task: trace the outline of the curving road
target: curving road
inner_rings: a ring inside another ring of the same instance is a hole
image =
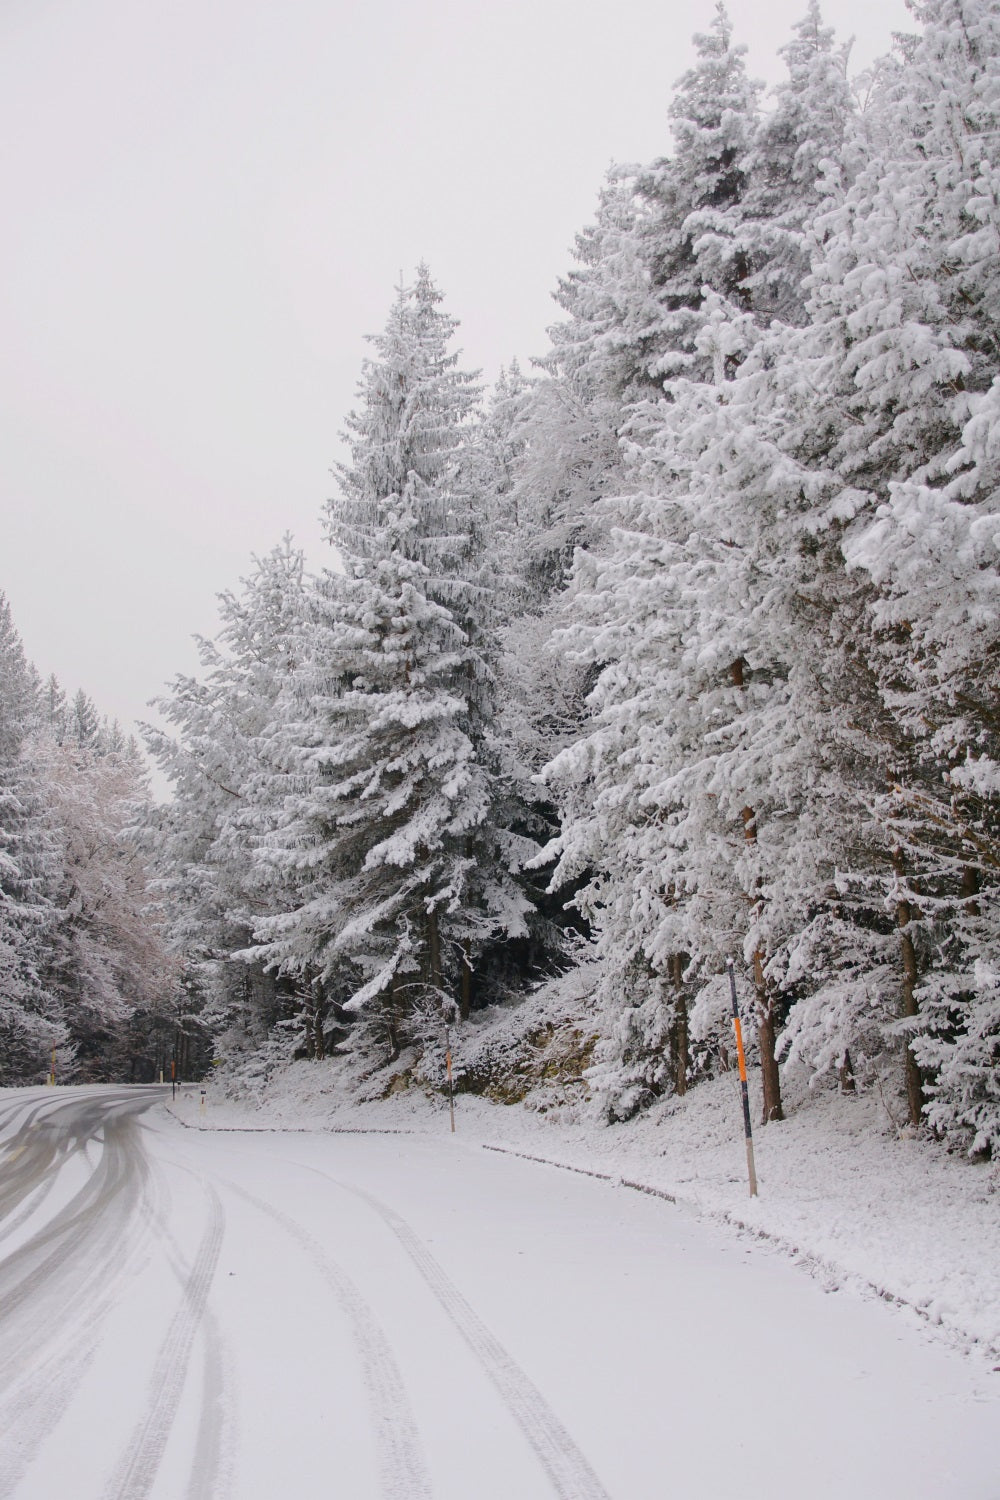
[[[665,1495],[776,1500],[854,1495],[882,1500],[999,1500],[996,1379],[985,1366],[934,1343],[887,1307],[825,1293],[774,1254],[712,1230],[665,1204],[443,1138],[227,1132],[184,1128],[166,1109],[169,1089],[79,1089],[0,1091],[0,1497],[33,1500],[312,1500],[658,1500]]]

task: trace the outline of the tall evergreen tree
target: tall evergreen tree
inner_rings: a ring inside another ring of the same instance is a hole
[[[354,1010],[373,1005],[396,1050],[414,1015],[436,1015],[456,1001],[466,1009],[476,960],[496,934],[523,935],[528,904],[513,877],[517,853],[493,816],[497,784],[484,747],[483,703],[490,672],[478,626],[487,607],[476,496],[464,450],[473,435],[478,388],[449,349],[455,322],[440,310],[440,296],[423,266],[413,286],[400,286],[384,333],[373,338],[375,356],[364,365],[357,408],[347,423],[351,458],[340,470],[340,498],[329,505],[329,530],[347,572],[320,580],[307,628],[305,657],[290,687],[286,724],[274,741],[275,760],[289,778],[282,820],[261,846],[261,860],[298,881],[298,906],[256,926],[266,962],[300,970],[307,965]]]
[[[275,889],[273,873],[261,869],[253,857],[255,840],[268,815],[259,791],[267,736],[273,731],[276,702],[296,662],[295,635],[304,611],[303,556],[287,538],[257,563],[238,594],[220,595],[221,628],[216,640],[199,640],[202,677],[178,677],[158,706],[174,732],[146,726],[147,743],[173,787],[173,800],[153,812],[147,838],[158,867],[160,887],[171,910],[170,942],[207,998],[206,1023],[229,1035],[232,1048],[261,1046],[283,1013],[284,1001],[259,962],[237,957],[250,943],[255,924],[289,898]]]
[[[47,1066],[49,1049],[66,1041],[59,1002],[44,982],[45,957],[54,922],[50,893],[52,851],[45,819],[43,786],[32,755],[32,740],[40,720],[40,685],[37,674],[28,662],[6,598],[0,594],[0,1042],[0,1078],[7,1083],[41,1077]]]

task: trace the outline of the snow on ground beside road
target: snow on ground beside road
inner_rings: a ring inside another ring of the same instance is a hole
[[[802,1079],[785,1081],[787,1120],[754,1131],[760,1194],[755,1201],[748,1196],[738,1080],[734,1072],[698,1085],[682,1100],[667,1101],[636,1121],[609,1127],[589,1118],[584,1107],[565,1105],[540,1114],[536,1095],[526,1105],[502,1105],[465,1093],[456,1097],[458,1127],[463,1139],[646,1185],[711,1216],[776,1241],[831,1289],[844,1283],[901,1302],[917,1320],[964,1346],[977,1345],[996,1363],[1000,1356],[1000,1164],[973,1164],[930,1141],[899,1137],[877,1097],[811,1092]],[[350,1058],[297,1064],[275,1075],[256,1102],[227,1100],[217,1085],[210,1086],[204,1116],[199,1115],[198,1089],[182,1090],[177,1114],[206,1128],[288,1126],[311,1129],[398,1129],[431,1134],[449,1130],[446,1100],[417,1088],[358,1103]],[[754,1110],[760,1109],[757,1078],[751,1070],[750,1085]]]

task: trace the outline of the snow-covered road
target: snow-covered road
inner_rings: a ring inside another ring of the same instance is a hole
[[[728,1235],[661,1201],[463,1144],[394,1134],[219,1132],[184,1129],[162,1108],[162,1089],[41,1089],[0,1094],[0,1494],[22,1500],[299,1500],[335,1496],[345,1500],[661,1500],[662,1496],[775,1500],[853,1496],[883,1500],[999,1500],[997,1376],[981,1363],[934,1342],[890,1308],[823,1290],[775,1252]]]

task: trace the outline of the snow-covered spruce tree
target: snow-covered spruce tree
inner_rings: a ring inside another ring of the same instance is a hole
[[[466,448],[474,439],[478,389],[449,348],[456,324],[440,307],[440,295],[423,266],[412,286],[400,286],[384,332],[372,338],[375,354],[364,364],[357,408],[346,424],[351,458],[339,471],[340,495],[329,507],[329,531],[346,570],[321,579],[310,611],[305,658],[289,684],[284,723],[272,738],[272,760],[287,778],[283,817],[260,843],[260,865],[285,874],[297,888],[295,906],[255,925],[261,958],[291,973],[309,967],[353,1011],[366,1010],[397,1052],[404,1039],[453,1004],[467,1011],[474,971],[484,950],[497,939],[525,935],[529,905],[513,876],[525,841],[502,829],[495,816],[497,784],[484,739],[491,675],[481,628],[490,606],[484,574],[482,520]]]
[[[845,152],[845,134],[854,125],[855,99],[847,74],[849,46],[836,46],[834,30],[823,24],[819,0],[809,0],[808,11],[781,52],[789,76],[775,88],[775,107],[761,116],[748,157],[748,182],[742,206],[742,234],[751,266],[745,285],[756,319],[764,325],[773,317],[785,324],[799,325],[806,321],[806,291],[817,211],[830,195],[837,192],[853,153]]]
[[[289,901],[251,856],[266,810],[260,796],[261,737],[273,729],[275,704],[295,663],[295,635],[304,613],[303,557],[288,538],[259,561],[239,593],[220,595],[221,628],[215,641],[199,640],[202,676],[177,678],[158,706],[175,733],[146,726],[147,744],[174,788],[173,801],[154,809],[146,840],[158,872],[158,887],[170,913],[170,944],[188,969],[188,987],[177,989],[177,1004],[187,1013],[193,990],[205,996],[205,1025],[222,1037],[229,1053],[263,1046],[273,1026],[294,1006],[291,996],[281,993],[261,963],[242,957],[257,921]]]
[[[549,725],[566,723],[564,709],[574,690],[539,644],[548,631],[548,621],[534,613],[540,603],[530,546],[540,533],[524,485],[523,465],[529,444],[526,419],[535,391],[515,362],[501,374],[482,411],[474,440],[462,445],[463,485],[478,499],[473,514],[474,578],[481,588],[465,627],[483,662],[470,733],[482,764],[488,769],[492,791],[491,823],[505,832],[509,860],[516,857],[529,901],[528,936],[491,945],[479,963],[479,984],[505,993],[563,958],[567,911],[545,891],[546,879],[523,869],[523,863],[553,833],[555,809],[533,775],[551,754],[538,746]]]
[[[708,288],[744,310],[750,306],[752,267],[743,206],[747,194],[759,115],[758,103],[761,86],[747,77],[744,46],[733,44],[732,27],[722,0],[718,0],[710,32],[695,35],[696,62],[679,80],[669,110],[675,151],[638,172],[635,187],[644,208],[637,225],[641,258],[647,270],[648,292],[645,308],[631,315],[638,323],[644,351],[643,366],[647,392],[658,396],[664,377],[710,371],[695,350],[705,295]]]
[[[825,373],[830,396],[848,416],[833,453],[844,490],[844,556],[872,582],[872,655],[883,702],[894,724],[891,788],[877,808],[893,849],[886,896],[899,924],[901,1010],[906,1031],[907,1089],[911,1121],[917,1123],[928,1091],[932,1122],[972,1130],[976,1149],[992,1149],[1000,1137],[995,979],[1000,933],[993,918],[998,866],[996,667],[1000,659],[997,494],[1000,394],[1000,170],[1000,9],[988,0],[936,0],[913,7],[925,29],[899,76],[894,106],[902,123],[849,193],[817,270],[815,308],[832,351]]]
[[[550,349],[538,363],[540,373],[524,394],[517,429],[521,442],[510,491],[516,509],[519,549],[518,566],[525,609],[538,616],[567,580],[575,547],[593,542],[599,525],[596,501],[620,485],[619,437],[625,404],[641,370],[645,348],[640,320],[647,316],[648,274],[639,254],[638,223],[641,207],[635,193],[634,168],[613,167],[600,193],[595,222],[576,237],[576,266],[561,280],[554,296],[563,318],[549,327]]]
[[[503,630],[503,725],[506,738],[533,773],[577,736],[585,715],[583,701],[592,680],[587,669],[573,666],[552,644],[553,632],[561,623],[562,594],[577,546],[594,546],[605,523],[598,509],[601,496],[619,491],[623,482],[619,436],[629,392],[642,367],[642,348],[635,318],[647,310],[646,270],[640,259],[636,223],[639,206],[630,169],[613,168],[601,192],[595,222],[576,238],[576,265],[560,283],[554,297],[564,317],[549,328],[550,350],[538,363],[539,373],[523,394],[512,435],[516,445],[508,500],[516,525],[511,535],[515,608]],[[546,827],[554,828],[556,810],[539,790],[534,801]]]
[[[656,767],[682,769],[697,751],[698,719],[682,707],[680,599],[670,575],[692,551],[687,539],[696,524],[683,500],[689,455],[674,462],[660,435],[683,390],[724,376],[751,335],[744,312],[750,267],[741,229],[740,203],[747,189],[749,154],[756,124],[757,87],[749,82],[724,9],[719,5],[711,34],[695,38],[699,60],[681,81],[670,111],[676,140],[676,154],[637,174],[644,206],[639,245],[647,269],[641,371],[632,384],[623,448],[628,462],[619,494],[604,503],[609,540],[579,557],[564,611],[571,621],[560,637],[564,649],[600,676],[589,701],[596,715],[593,730],[555,760],[545,775],[564,797],[557,878],[580,879],[588,868],[596,870],[580,901],[599,929],[608,960],[602,998],[612,1017],[613,1035],[600,1054],[605,1096],[611,1114],[628,1113],[653,1092],[685,1085],[689,1063],[684,975],[697,950],[683,926],[689,893],[678,880],[678,856],[667,857],[673,806],[654,810],[643,803]],[[718,337],[710,350],[703,340],[721,294],[733,297],[732,339],[720,365]],[[665,1062],[662,1044],[672,1038],[673,1059]],[[675,946],[663,948],[658,940],[669,930]],[[667,376],[668,395],[655,398]],[[727,926],[717,906],[720,933]]]
[[[26,658],[5,597],[0,594],[0,1083],[38,1081],[46,1072],[50,1048],[65,1045],[67,1038],[58,999],[44,983],[45,960],[54,922],[51,899],[52,851],[45,815],[43,785],[32,754],[40,717],[40,681]]]
[[[958,1057],[966,1041],[979,1066],[977,1082],[964,1072],[965,1123],[978,1129],[990,1108],[993,1007],[988,963],[973,971],[967,955],[986,951],[974,849],[982,847],[989,818],[964,819],[954,797],[964,775],[961,749],[949,770],[940,726],[961,720],[967,736],[975,697],[963,668],[949,676],[940,665],[968,624],[964,663],[971,663],[973,631],[981,649],[994,581],[986,553],[956,582],[972,554],[946,554],[939,534],[925,563],[923,615],[917,588],[887,587],[896,560],[933,535],[913,517],[889,554],[893,499],[929,479],[923,505],[936,507],[951,463],[957,471],[976,396],[966,386],[986,345],[973,327],[973,283],[962,289],[963,213],[948,237],[936,238],[947,205],[949,176],[937,154],[928,169],[929,118],[946,105],[941,57],[951,57],[951,89],[968,88],[977,66],[955,41],[956,11],[938,10],[934,63],[919,82],[935,27],[889,80],[869,136],[878,147],[844,198],[820,217],[807,327],[764,340],[752,348],[715,413],[706,405],[704,421],[718,430],[695,461],[687,489],[697,496],[699,470],[711,477],[697,510],[700,522],[730,504],[731,522],[718,534],[727,545],[693,591],[705,610],[712,578],[729,579],[727,610],[738,600],[748,624],[741,676],[764,697],[725,730],[734,750],[719,760],[736,786],[750,785],[754,860],[786,826],[784,893],[780,863],[759,869],[753,927],[765,937],[766,975],[793,1005],[785,1039],[792,1057],[845,1069],[856,1046],[876,1059],[901,1026],[909,1113],[918,1122],[925,1088],[916,1061]],[[765,533],[785,544],[744,551],[732,484],[743,491],[743,523],[773,515]],[[674,456],[703,439],[675,381],[679,438],[665,443]],[[964,1025],[973,972],[982,975],[984,1027]],[[814,685],[780,642],[790,622]],[[753,779],[770,762],[784,807],[764,802],[768,782]],[[907,1046],[922,1007],[937,1034]],[[988,353],[973,378],[984,400],[994,378]],[[798,751],[773,716],[786,698],[785,730],[800,724]],[[754,772],[751,740],[757,724],[765,759]],[[747,605],[777,583],[766,610],[747,613]],[[940,587],[946,578],[956,606],[949,614]],[[787,900],[789,875],[805,900]],[[978,734],[987,743],[989,716],[981,716]],[[935,1120],[944,1123],[950,1106],[943,1098]]]

